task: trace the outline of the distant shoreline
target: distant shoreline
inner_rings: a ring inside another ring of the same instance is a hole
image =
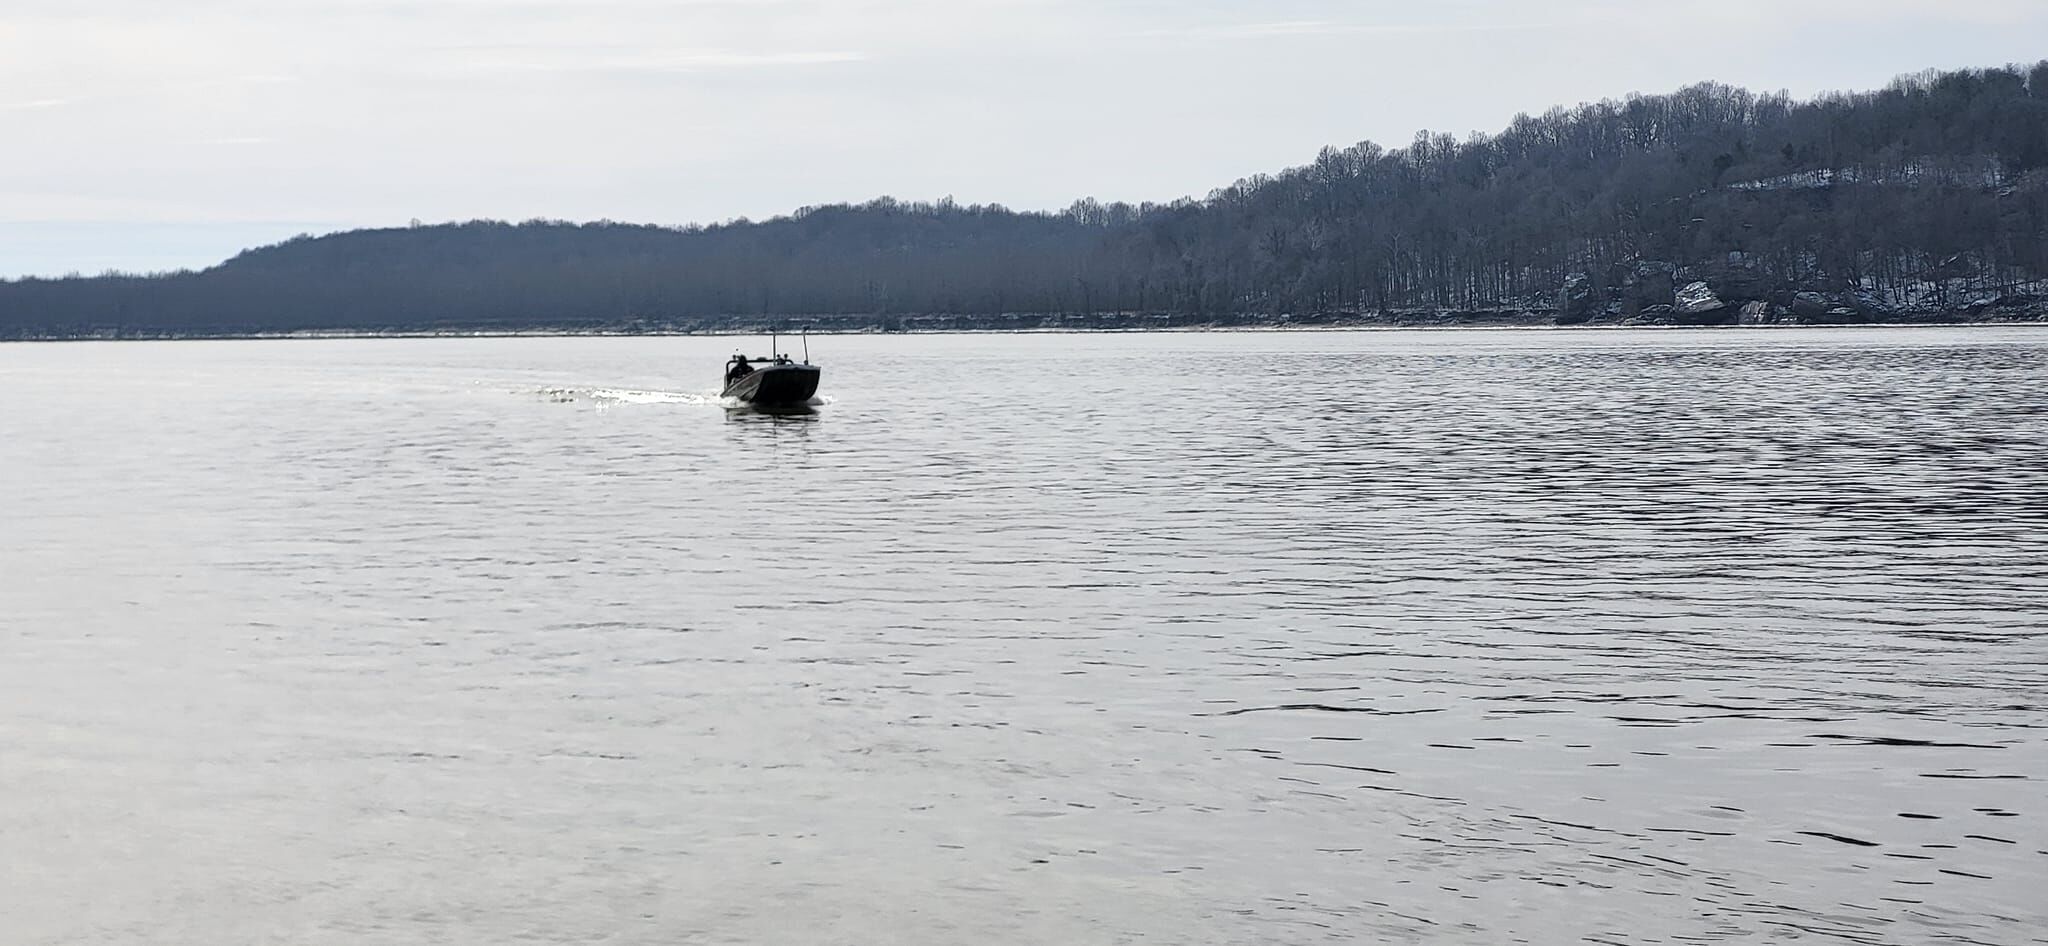
[[[824,337],[851,336],[1165,334],[1512,331],[1594,333],[1636,330],[1699,332],[1865,329],[1980,328],[2048,328],[2048,319],[1988,321],[1895,321],[1856,323],[1786,323],[1741,325],[1619,324],[1559,324],[1509,321],[1444,324],[1285,324],[1203,325],[1148,327],[1049,327],[923,328],[888,330],[832,327],[812,330],[808,333]],[[766,327],[705,330],[536,328],[512,330],[327,330],[273,333],[110,334],[0,338],[0,344],[46,344],[100,342],[420,340],[440,339],[757,337],[772,334],[796,337],[804,327],[772,331]]]
[[[1905,75],[1878,90],[1795,98],[1715,83],[1522,114],[1496,133],[1422,134],[1402,148],[1367,142],[1321,148],[1310,161],[1162,203],[1081,199],[1060,211],[889,198],[809,205],[772,218],[686,226],[557,219],[475,219],[309,233],[245,250],[200,270],[0,279],[0,338],[26,340],[645,336],[758,334],[778,325],[834,333],[1324,330],[1807,326],[2048,322],[2048,61]]]

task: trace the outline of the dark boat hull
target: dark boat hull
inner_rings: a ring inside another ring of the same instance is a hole
[[[759,368],[727,386],[722,395],[759,407],[772,408],[789,408],[807,405],[815,394],[821,378],[821,369],[812,365],[778,364]]]

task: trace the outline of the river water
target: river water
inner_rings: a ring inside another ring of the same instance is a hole
[[[0,345],[0,929],[7,944],[1354,943],[2048,943],[2048,330],[1978,328],[1655,332],[1362,332],[814,338],[829,403],[801,418],[731,412],[711,394],[732,339],[469,339]]]

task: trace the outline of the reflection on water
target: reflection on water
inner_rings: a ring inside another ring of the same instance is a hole
[[[2022,329],[1750,332],[1366,333],[820,339],[834,402],[798,418],[725,410],[715,395],[664,393],[723,357],[720,339],[612,339],[0,347],[14,397],[0,431],[0,875],[11,942],[849,942],[2042,942],[2048,764],[2048,336]]]
[[[805,423],[816,420],[819,414],[818,407],[807,405],[783,407],[769,407],[742,403],[726,405],[726,419],[731,422],[776,425],[780,423]]]

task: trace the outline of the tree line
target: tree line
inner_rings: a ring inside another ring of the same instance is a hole
[[[901,327],[925,317],[1081,316],[1093,325],[1385,318],[1392,312],[1519,311],[1567,322],[1733,320],[1739,313],[1805,321],[1952,315],[1985,307],[2048,316],[2048,61],[2030,66],[1920,73],[1873,92],[1829,94],[1803,101],[1713,83],[1519,116],[1497,135],[1421,133],[1405,147],[1328,147],[1310,163],[1165,205],[1078,201],[1061,212],[1019,212],[996,206],[876,201],[808,208],[771,220],[676,228],[614,223],[484,221],[339,233],[256,248],[203,271],[0,281],[0,337],[227,334],[330,330],[720,329],[801,316],[847,326]]]

